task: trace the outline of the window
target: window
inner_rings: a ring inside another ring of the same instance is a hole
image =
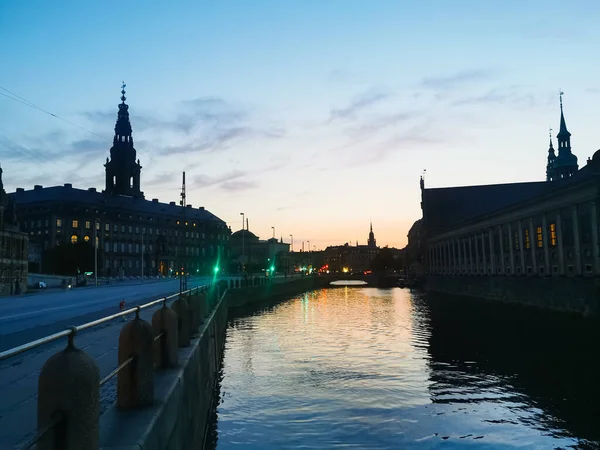
[[[550,240],[551,246],[556,246],[557,243],[556,226],[553,222],[551,225],[550,223]]]
[[[124,233],[125,233],[125,226],[123,225],[121,225],[121,232]]]
[[[133,232],[133,227],[131,226],[128,227],[128,232],[131,233]]]
[[[105,269],[108,269],[110,265],[110,261],[109,259],[105,259],[104,261],[104,265]]]
[[[542,227],[538,227],[536,228],[537,246],[538,248],[542,248],[543,246],[543,234]]]
[[[90,221],[86,221],[85,224],[85,229],[90,229],[91,227],[91,223]]]
[[[131,253],[132,253],[133,250],[133,246],[130,242],[128,245],[128,252]]]
[[[524,230],[525,240],[525,247],[526,249],[530,249],[531,243],[530,245],[530,241],[529,230],[527,229]]]
[[[42,220],[38,220],[37,222],[37,226],[38,228],[41,227],[42,222],[40,221]]]
[[[121,243],[121,252],[124,253],[125,253],[125,243]]]
[[[128,267],[131,268],[132,268],[132,262],[133,264],[132,260],[129,260],[128,263]]]
[[[57,228],[61,228],[62,226],[62,219],[58,218],[56,220],[56,226]]]
[[[78,228],[78,220],[74,219],[73,221],[72,219],[72,228]]]
[[[78,240],[78,238],[76,234],[73,234],[71,237],[71,242],[72,244],[76,244]]]
[[[139,253],[140,249],[140,244],[137,244],[136,242],[135,247],[135,253]]]
[[[47,219],[45,219],[44,224],[45,227],[48,227],[49,225],[49,220]]]
[[[135,233],[138,234],[139,234],[139,227],[136,226],[135,229]]]
[[[86,243],[90,241],[90,238],[87,234],[85,237],[84,235],[84,240]]]
[[[101,225],[100,222],[96,222],[96,230],[100,230],[101,229]]]

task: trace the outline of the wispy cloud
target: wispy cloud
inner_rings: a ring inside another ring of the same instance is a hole
[[[367,138],[406,122],[415,117],[415,114],[411,114],[407,112],[397,112],[389,114],[376,116],[369,119],[365,119],[362,124],[350,127],[347,130],[348,134],[353,137],[362,139]]]
[[[490,80],[494,76],[495,72],[487,69],[474,69],[458,72],[450,75],[427,77],[423,78],[421,82],[421,86],[435,90],[452,90],[470,83],[473,83]]]
[[[220,186],[220,188],[229,191],[239,191],[253,189],[259,186],[258,182],[251,180],[239,180],[237,181],[229,181],[223,182]]]
[[[481,105],[485,106],[495,104],[514,106],[530,109],[539,106],[548,106],[553,99],[549,95],[536,93],[532,88],[516,85],[506,86],[495,87],[480,94],[466,96],[451,102],[450,106],[474,106]]]
[[[358,113],[376,104],[386,100],[393,96],[390,89],[381,87],[375,87],[354,97],[347,106],[340,108],[333,108],[330,112],[329,122],[339,119],[356,119]]]

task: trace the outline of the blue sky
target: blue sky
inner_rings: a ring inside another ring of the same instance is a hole
[[[565,114],[580,165],[600,147],[597,108],[600,98],[598,51],[600,47],[600,3],[596,1],[425,1],[419,2],[362,0],[198,1],[57,2],[4,0],[0,4],[0,86],[53,113],[109,140],[0,95],[0,157],[7,189],[72,182],[75,187],[104,187],[104,161],[108,156],[122,83],[125,79],[136,148],[142,164],[142,187],[148,199],[177,200],[182,170],[186,170],[189,203],[205,207],[227,221],[234,231],[241,227],[240,211],[246,213],[252,231],[266,239],[274,226],[277,237],[293,234],[296,248],[303,239],[320,248],[349,241],[365,243],[370,219],[380,245],[403,246],[411,223],[420,217],[419,177],[425,168],[427,187],[544,180],[549,127],[559,128],[558,90],[564,89]]]

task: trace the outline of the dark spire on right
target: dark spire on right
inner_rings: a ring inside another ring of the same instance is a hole
[[[368,241],[367,245],[370,247],[376,247],[376,242],[373,231],[372,222],[370,224],[370,229]]]
[[[563,107],[563,94],[562,89],[559,93],[560,103],[560,129],[557,135],[558,147],[558,156],[554,157],[554,149],[550,139],[550,147],[548,155],[547,174],[547,181],[553,181],[570,177],[574,175],[578,170],[578,166],[577,157],[571,153],[571,141],[570,143],[571,134],[568,130],[566,124]]]

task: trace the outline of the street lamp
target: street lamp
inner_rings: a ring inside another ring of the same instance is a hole
[[[295,251],[294,250],[293,247],[294,240],[293,242],[293,235],[291,234],[289,235],[291,239],[291,252]]]
[[[98,229],[99,219],[95,217],[94,224],[94,267],[95,285],[97,288],[98,284],[97,266],[98,258],[98,235],[97,231]]]
[[[307,241],[308,245],[308,252],[312,251],[310,249],[310,241],[309,240]]]
[[[273,232],[273,236],[271,237],[275,238],[275,227],[272,226],[271,228]]]

